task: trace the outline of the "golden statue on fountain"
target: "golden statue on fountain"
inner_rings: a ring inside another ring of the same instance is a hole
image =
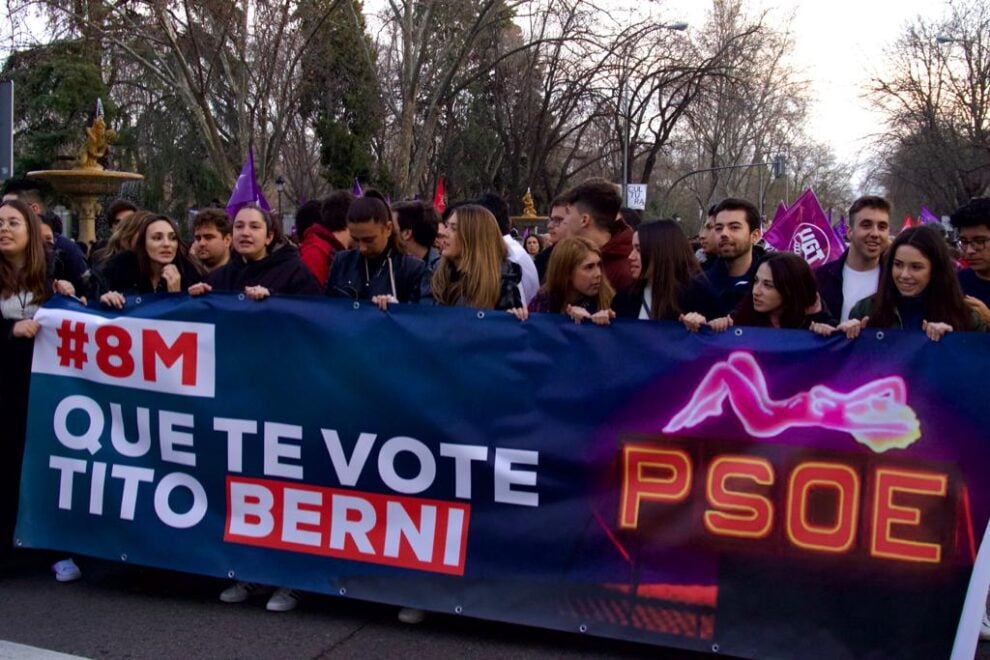
[[[99,160],[105,156],[111,143],[116,137],[116,132],[107,128],[105,123],[102,102],[99,98],[97,104],[96,116],[91,126],[86,128],[87,140],[80,157],[80,169],[100,170],[104,169]]]
[[[107,154],[109,145],[116,137],[115,131],[108,129],[105,123],[102,102],[98,99],[95,119],[90,127],[85,128],[87,139],[73,169],[55,169],[28,172],[28,176],[48,182],[56,192],[68,199],[79,228],[79,239],[85,243],[96,239],[96,216],[100,211],[99,196],[117,194],[123,182],[143,180],[143,176],[137,173],[105,170],[98,160]]]
[[[532,217],[537,217],[537,213],[535,207],[533,198],[530,190],[529,187],[522,200],[523,204],[523,217],[531,218]]]

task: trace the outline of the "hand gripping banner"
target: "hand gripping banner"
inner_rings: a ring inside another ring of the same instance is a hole
[[[737,328],[723,335],[687,333],[680,325],[619,321],[611,327],[577,326],[558,316],[539,315],[522,324],[504,313],[398,305],[383,313],[373,306],[340,301],[276,298],[258,302],[214,293],[199,299],[148,296],[123,312],[106,313],[55,299],[39,313],[17,544],[476,617],[731,655],[944,657],[972,646],[988,577],[974,568],[990,509],[985,383],[990,337],[957,332],[934,344],[921,333],[870,330],[857,340],[822,339],[807,332]]]

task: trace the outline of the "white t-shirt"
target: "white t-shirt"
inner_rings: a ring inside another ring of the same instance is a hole
[[[857,302],[876,293],[878,287],[880,271],[879,265],[868,271],[857,271],[847,265],[843,266],[843,306],[841,312],[840,322],[848,321],[850,312]],[[829,310],[834,314],[836,310]]]
[[[25,320],[32,319],[38,310],[40,305],[34,304],[32,292],[22,292],[12,296],[0,298],[0,317],[9,320]]]
[[[652,288],[649,283],[645,288],[641,299],[641,303],[638,318],[642,320],[650,320],[650,309],[652,302]]]
[[[508,259],[521,267],[522,275],[521,282],[518,286],[524,307],[528,305],[539,289],[539,277],[532,257],[528,254],[523,246],[509,235],[504,235],[503,239],[508,251]]]

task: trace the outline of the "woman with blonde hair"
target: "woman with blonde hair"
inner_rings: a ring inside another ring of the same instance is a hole
[[[616,316],[611,307],[615,292],[603,274],[601,250],[594,242],[582,237],[570,237],[562,240],[556,244],[548,265],[546,281],[527,308],[512,309],[513,314],[524,321],[529,312],[565,314],[577,323],[587,320],[599,325],[608,325]]]
[[[447,243],[432,279],[432,293],[438,305],[463,306],[492,310],[507,310],[522,307],[519,285],[521,274],[519,266],[508,260],[507,250],[495,218],[490,211],[479,205],[468,204],[458,207],[448,218],[446,227]]]

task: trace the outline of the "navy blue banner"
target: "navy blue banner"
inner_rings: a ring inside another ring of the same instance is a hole
[[[106,313],[56,299],[40,312],[17,538],[22,546],[54,548],[122,561],[471,616],[734,655],[943,657],[976,640],[972,627],[956,635],[990,507],[983,379],[990,337],[958,332],[935,344],[919,333],[869,331],[858,340],[822,339],[808,332],[735,329],[723,335],[691,334],[675,323],[617,322],[612,327],[578,326],[560,317],[538,315],[522,324],[505,313],[399,305],[384,313],[370,305],[313,299],[244,300],[242,296],[213,294],[200,298],[146,296],[122,313]],[[969,608],[975,603],[986,576],[974,581]]]

